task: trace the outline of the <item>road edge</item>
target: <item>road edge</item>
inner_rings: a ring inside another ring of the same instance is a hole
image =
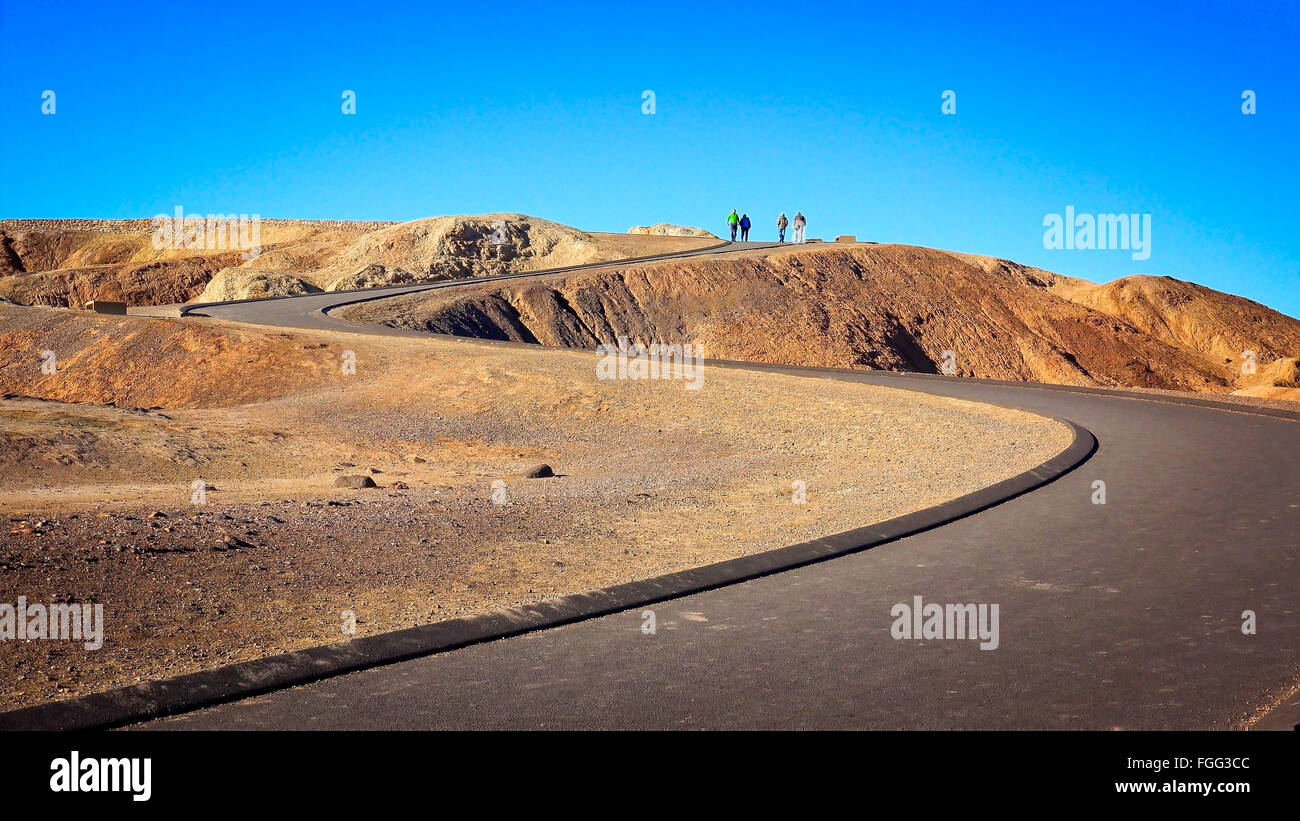
[[[1073,437],[1066,449],[1030,470],[943,503],[878,523],[818,539],[643,580],[489,613],[428,624],[300,650],[213,669],[0,713],[0,730],[87,730],[110,729],[191,711],[344,674],[586,620],[759,578],[858,552],[936,528],[1010,500],[1048,484],[1084,463],[1099,447],[1092,432],[1073,422],[1044,414],[1036,414],[1068,427]]]

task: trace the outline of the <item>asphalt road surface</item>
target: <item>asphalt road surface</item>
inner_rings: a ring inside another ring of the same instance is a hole
[[[645,634],[640,609],[354,673],[136,726],[149,729],[858,728],[1223,728],[1279,725],[1278,705],[1295,698],[1300,667],[1300,421],[1143,398],[946,378],[751,366],[992,402],[1067,418],[1093,431],[1100,449],[1078,469],[1033,492],[942,527],[848,556],[651,606],[657,631]],[[893,639],[893,607],[919,596],[925,603],[998,605],[997,649],[980,649],[980,641]],[[321,309],[358,295],[324,295],[204,308],[214,316],[287,326],[340,329]],[[1244,611],[1253,611],[1257,632],[1243,633]],[[1097,504],[1098,481],[1105,483],[1105,504]]]

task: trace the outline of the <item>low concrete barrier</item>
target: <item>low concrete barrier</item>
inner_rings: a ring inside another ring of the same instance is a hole
[[[85,310],[103,314],[127,315],[127,307],[125,302],[117,301],[91,300],[85,303],[84,308]]]

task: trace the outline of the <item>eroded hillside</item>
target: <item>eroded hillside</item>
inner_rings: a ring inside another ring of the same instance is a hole
[[[436,217],[401,223],[277,220],[260,220],[256,250],[235,245],[229,233],[210,228],[200,242],[177,231],[171,243],[156,244],[151,220],[0,220],[0,297],[25,305],[77,307],[92,299],[120,300],[134,306],[255,298],[537,270],[669,252],[711,244],[709,236],[635,236],[584,232],[558,223],[521,214],[503,213],[472,216]],[[241,241],[255,237],[252,228],[244,225],[233,237]]]
[[[1128,289],[1124,282],[1101,286],[1000,260],[901,245],[800,247],[666,262],[559,277],[412,295],[343,309],[338,316],[435,332],[587,348],[625,336],[636,342],[700,342],[710,357],[791,364],[941,372],[947,351],[958,375],[1069,384],[1221,392],[1265,386],[1290,390],[1286,360],[1300,351],[1300,323],[1249,301],[1179,282],[1182,301],[1147,299],[1144,312],[1100,295]],[[1256,352],[1258,372],[1245,375],[1230,350]]]

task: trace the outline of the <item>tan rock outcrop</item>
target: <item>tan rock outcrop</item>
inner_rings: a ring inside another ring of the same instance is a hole
[[[628,233],[644,235],[675,236],[710,238],[717,239],[716,235],[703,229],[666,223],[660,223],[652,226],[635,226],[629,229]]]

